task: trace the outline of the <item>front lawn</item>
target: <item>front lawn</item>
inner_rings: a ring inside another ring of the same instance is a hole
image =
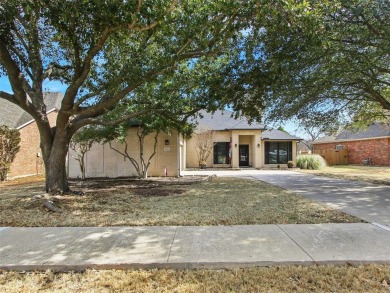
[[[301,172],[315,175],[348,180],[363,181],[372,183],[390,185],[390,167],[363,166],[355,165],[342,165],[336,166],[326,167],[320,170],[298,170]]]
[[[160,292],[194,292],[198,293],[207,292],[390,292],[390,265],[371,265],[355,267],[346,266],[276,267],[269,267],[228,270],[128,270],[120,271],[116,270],[104,271],[89,270],[83,273],[60,273],[56,274],[50,271],[28,273],[6,272],[0,273],[0,292]]]
[[[51,200],[62,209],[61,213],[49,212],[43,205],[45,199],[32,199],[33,195],[43,194],[43,188],[41,183],[6,186],[0,186],[0,226],[128,226],[151,225],[232,225],[255,224],[275,224],[361,222],[361,220],[304,198],[282,189],[260,181],[246,179],[215,177],[208,181],[195,183],[187,182],[164,181],[118,180],[75,182],[71,188],[75,189],[80,188],[81,183],[86,195],[79,196],[73,195],[57,196]]]

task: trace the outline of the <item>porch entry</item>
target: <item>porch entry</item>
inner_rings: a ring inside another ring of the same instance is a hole
[[[249,166],[249,145],[239,145],[239,166]]]

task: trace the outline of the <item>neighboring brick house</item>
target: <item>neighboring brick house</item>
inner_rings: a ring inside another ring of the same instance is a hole
[[[196,119],[199,128],[215,131],[212,153],[206,162],[206,167],[240,168],[251,167],[256,169],[267,167],[287,166],[288,161],[296,161],[297,143],[300,139],[285,132],[277,130],[267,130],[264,125],[256,123],[249,124],[247,119],[243,117],[234,120],[231,111],[217,111],[212,114],[202,111],[201,118]],[[152,161],[148,172],[150,176],[164,176],[164,170],[168,170],[168,176],[178,176],[181,170],[189,168],[198,168],[199,164],[195,148],[194,138],[186,140],[174,130],[171,134],[161,133],[158,139],[157,152]],[[113,150],[106,144],[94,144],[90,151],[86,153],[86,177],[115,177],[136,175],[135,169],[128,160]],[[133,158],[139,158],[139,151],[136,136],[136,128],[129,130],[126,141],[128,145],[128,151]],[[71,157],[73,153],[70,149],[68,160],[69,177],[81,177],[78,161]],[[147,158],[152,153],[153,139],[153,134],[145,139],[144,153]],[[115,146],[121,148],[125,147],[114,142]]]
[[[362,164],[364,160],[370,159],[374,165],[390,166],[390,128],[388,125],[381,123],[372,123],[367,129],[359,131],[344,130],[335,136],[330,136],[319,139],[313,142],[314,151],[319,151],[333,149],[347,149],[348,163],[351,164]]]
[[[17,154],[14,161],[11,165],[10,173],[8,174],[8,178],[33,175],[45,172],[41,154],[39,132],[36,124],[32,117],[26,112],[16,105],[3,99],[0,99],[0,125],[5,125],[11,128],[19,129],[21,138],[20,146],[20,150]],[[47,107],[48,119],[53,127],[55,124],[57,115],[63,95],[62,93],[55,92],[57,93],[45,93],[44,100]]]

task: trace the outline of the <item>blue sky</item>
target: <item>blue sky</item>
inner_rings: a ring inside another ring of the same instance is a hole
[[[45,81],[44,84],[44,91],[57,92],[65,92],[66,88],[66,86],[57,81]],[[3,91],[10,93],[12,93],[12,89],[11,88],[7,77],[2,76],[1,78],[0,76],[0,90]]]
[[[4,91],[10,93],[12,92],[7,78],[5,77],[0,77],[0,91]]]

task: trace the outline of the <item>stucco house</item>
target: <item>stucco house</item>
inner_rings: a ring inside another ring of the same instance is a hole
[[[277,130],[267,130],[265,125],[257,123],[250,124],[247,119],[243,117],[235,120],[232,116],[232,112],[226,111],[217,111],[213,114],[202,111],[200,117],[194,121],[199,129],[208,129],[214,131],[213,144],[213,150],[206,163],[207,167],[244,168],[250,167],[259,169],[268,167],[287,166],[288,161],[296,161],[297,145],[300,139],[285,132]],[[166,171],[168,176],[179,176],[180,172],[189,168],[198,168],[199,164],[195,146],[195,137],[187,140],[174,130],[171,134],[163,133],[158,136],[156,154],[153,158],[148,172],[149,176],[164,176]],[[132,176],[136,175],[135,169],[127,158],[111,149],[108,144],[94,144],[90,151],[86,153],[86,177],[109,177]],[[139,150],[136,134],[137,128],[129,130],[126,140],[129,154],[134,158],[139,158]],[[74,155],[70,149],[68,160],[68,171],[69,177],[81,177],[78,162],[73,159]],[[145,139],[145,147],[144,154],[147,158],[152,153],[154,136],[151,135]],[[120,149],[125,147],[115,142],[111,142],[113,146]]]
[[[5,125],[11,128],[20,130],[21,141],[20,144],[20,150],[17,154],[14,161],[11,166],[8,178],[40,174],[44,172],[44,167],[41,154],[39,132],[36,124],[33,118],[26,112],[16,105],[4,99],[0,99],[0,125]],[[57,92],[52,93],[44,93],[44,101],[47,107],[48,118],[52,126],[55,126],[58,110],[64,94]]]
[[[363,161],[369,158],[372,164],[375,165],[390,166],[390,129],[389,125],[382,123],[372,123],[367,129],[358,131],[345,130],[333,136],[324,137],[313,142],[314,152],[328,150],[346,150],[348,162],[350,164],[363,164]]]

